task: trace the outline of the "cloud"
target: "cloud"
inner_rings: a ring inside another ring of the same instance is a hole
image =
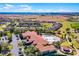
[[[60,8],[60,9],[55,10],[54,12],[75,12],[73,10],[65,9]]]
[[[7,12],[25,12],[33,10],[32,9],[32,7],[28,5],[18,5],[8,4],[4,4],[1,8],[0,6],[0,11]]]
[[[19,9],[16,10],[21,11],[31,11],[32,9],[32,7],[28,5],[20,5]]]
[[[52,12],[52,10],[50,9],[45,9],[47,10],[42,9],[38,9],[38,10],[35,11],[38,12]]]
[[[17,5],[9,4],[5,4],[1,9],[0,7],[0,11],[2,8],[2,11],[6,10],[4,11],[8,12],[12,11],[13,12],[52,12],[52,10],[50,9],[35,9],[34,11],[33,6],[27,5],[28,4],[21,5],[15,6]]]
[[[31,12],[75,12],[72,10],[60,9],[55,10],[51,9],[38,9],[36,10],[31,10]]]
[[[13,5],[9,4],[5,4],[3,7],[3,9],[9,10],[10,9],[14,7]]]

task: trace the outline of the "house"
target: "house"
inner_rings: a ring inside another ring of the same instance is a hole
[[[35,45],[36,48],[41,52],[51,51],[55,51],[56,49],[54,45],[50,45],[48,41],[44,40],[45,39],[41,37],[43,36],[37,34],[36,32],[32,31],[33,32],[28,31],[24,33],[22,33],[23,37],[27,37],[26,38],[29,36],[31,38],[28,39],[30,43],[31,42],[33,41],[33,43],[31,44]]]
[[[25,22],[20,22],[18,26],[23,27],[41,27],[41,24],[37,21],[27,21]]]
[[[0,41],[3,42],[8,42],[8,37],[6,36],[2,36]]]
[[[55,31],[62,27],[62,24],[60,23],[54,23],[52,27],[48,29],[51,30],[55,30]]]

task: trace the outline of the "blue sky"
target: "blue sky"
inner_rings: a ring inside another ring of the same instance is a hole
[[[19,4],[15,3],[14,4],[12,3],[13,4],[8,3],[2,4],[4,3],[0,3],[0,12],[79,12],[79,3],[24,3],[26,4],[18,3]]]

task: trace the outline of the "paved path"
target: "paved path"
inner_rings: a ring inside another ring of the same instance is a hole
[[[18,43],[17,38],[15,34],[12,34],[12,43],[13,47],[12,51],[11,51],[14,56],[19,56],[18,51],[19,53]]]

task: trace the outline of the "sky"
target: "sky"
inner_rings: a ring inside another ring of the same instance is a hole
[[[79,3],[0,3],[0,12],[79,12]]]

